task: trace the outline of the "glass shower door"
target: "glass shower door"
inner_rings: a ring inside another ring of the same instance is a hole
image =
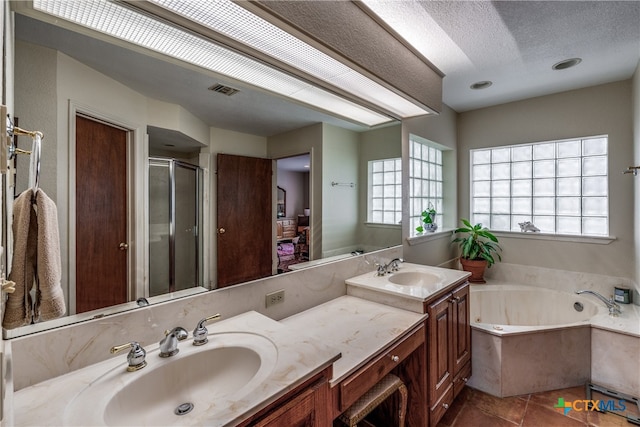
[[[199,233],[200,203],[200,184],[199,167],[170,159],[150,158],[149,163],[149,297],[200,286],[200,242]]]

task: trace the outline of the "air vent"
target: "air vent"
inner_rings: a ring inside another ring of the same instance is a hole
[[[227,96],[231,96],[239,92],[239,90],[231,87],[220,84],[216,84],[208,88],[209,90],[226,95]]]

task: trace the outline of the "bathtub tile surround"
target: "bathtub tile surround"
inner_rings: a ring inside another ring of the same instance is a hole
[[[640,398],[640,338],[628,335],[610,332],[610,331],[593,328],[591,332],[591,381],[596,384]]]
[[[595,291],[608,298],[614,294],[614,286],[619,285],[633,290],[633,305],[640,305],[640,286],[627,278],[602,275],[539,267],[506,263],[502,262],[493,265],[491,269],[487,269],[486,276],[494,281],[516,283],[526,285],[557,289],[572,292],[583,289]]]
[[[640,351],[640,307],[636,305],[622,305],[622,315],[611,318],[605,305],[598,299],[574,294],[577,289],[590,289],[605,295],[613,292],[613,285],[634,286],[625,279],[525,266],[503,264],[495,265],[486,285],[473,285],[471,291],[471,317],[474,322],[472,332],[474,374],[469,381],[470,386],[501,397],[584,384],[589,380],[596,384],[635,396],[640,396],[640,367],[637,362]],[[573,302],[581,302],[585,307],[581,313],[574,311]]]
[[[391,248],[264,279],[183,298],[52,330],[13,339],[5,342],[11,347],[14,389],[17,390],[113,357],[108,351],[112,346],[135,340],[146,346],[160,341],[166,330],[181,325],[190,332],[199,320],[214,313],[221,313],[224,319],[251,310],[279,320],[346,294],[345,279],[374,270],[376,261],[387,261],[402,256],[402,246]],[[265,308],[265,294],[284,288],[286,297],[284,303]]]

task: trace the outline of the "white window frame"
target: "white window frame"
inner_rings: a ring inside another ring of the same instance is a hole
[[[481,223],[494,231],[511,232],[520,232],[519,222],[530,221],[541,229],[541,235],[588,237],[610,237],[610,218],[608,178],[608,135],[599,135],[560,140],[492,147],[470,150],[470,215],[472,223]],[[536,193],[536,183],[544,180],[553,181],[553,194],[541,195]],[[529,193],[516,196],[514,182],[522,183],[528,180],[532,183]],[[535,205],[543,199],[554,199],[553,207],[543,214]],[[524,201],[525,211],[527,199],[531,200],[529,212],[525,214],[522,206],[515,208],[514,198]],[[515,159],[516,151],[525,153],[529,146],[532,154],[530,160]],[[509,179],[495,178],[498,168],[509,168]],[[536,177],[537,170],[547,166],[553,169],[553,175],[548,171],[545,177]],[[579,172],[567,173],[567,161],[579,166]],[[589,170],[593,162],[600,162],[600,171],[596,173]],[[544,150],[554,154],[536,158],[536,150],[542,152]],[[497,224],[509,216],[509,228],[502,227]],[[567,181],[573,184],[568,191]],[[522,177],[530,171],[530,178]],[[504,204],[508,198],[508,209]],[[594,181],[598,185],[590,186]],[[494,196],[502,192],[503,196]],[[593,204],[599,209],[592,209]],[[486,179],[487,170],[490,176]],[[546,222],[546,227],[540,226]]]
[[[400,224],[402,216],[402,166],[401,157],[396,158],[382,159],[372,160],[368,161],[368,192],[367,199],[368,203],[367,214],[367,222],[371,224],[396,225]],[[374,199],[380,199],[380,204],[374,207]],[[380,170],[374,171],[376,165],[380,165]],[[375,219],[374,217],[377,211],[381,216]],[[379,181],[376,182],[374,175],[379,175]],[[374,195],[377,187],[380,193]]]
[[[444,190],[443,169],[443,150],[427,140],[411,135],[409,139],[409,212],[410,236],[416,236],[420,234],[415,229],[422,224],[421,212],[433,206],[436,211],[436,217],[435,222],[441,229],[443,222]],[[421,184],[418,189],[417,183]]]

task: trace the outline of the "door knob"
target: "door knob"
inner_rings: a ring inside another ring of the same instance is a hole
[[[223,234],[227,231],[223,228],[219,228],[218,231],[219,234]]]
[[[119,250],[124,251],[126,251],[128,248],[128,244],[127,244],[123,242],[119,244]]]

